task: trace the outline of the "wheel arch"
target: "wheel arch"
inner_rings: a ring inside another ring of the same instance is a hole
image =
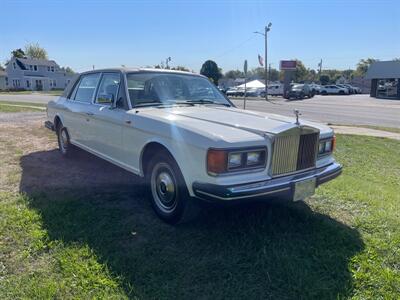
[[[63,121],[62,115],[61,117],[59,114],[56,114],[54,118],[54,123],[53,121],[55,131],[57,131],[57,129],[60,124],[64,124]]]
[[[142,176],[146,176],[146,173],[148,165],[151,159],[155,154],[160,152],[163,151],[167,153],[176,163],[180,169],[181,169],[177,160],[172,153],[173,153],[169,147],[163,143],[162,142],[153,140],[154,141],[149,141],[143,148],[141,151],[140,158],[140,172]]]

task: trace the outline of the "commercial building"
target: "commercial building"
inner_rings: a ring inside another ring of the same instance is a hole
[[[400,99],[400,61],[380,61],[372,64],[369,68],[365,77],[367,79],[371,80],[371,85],[370,96],[372,97],[388,99]]]

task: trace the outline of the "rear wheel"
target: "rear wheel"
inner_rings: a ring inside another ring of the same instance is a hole
[[[146,177],[151,193],[151,203],[154,210],[159,217],[167,223],[174,224],[190,221],[197,216],[199,209],[196,199],[190,197],[187,188],[180,170],[173,158],[168,153],[162,152],[151,159],[146,173]]]
[[[344,95],[345,94],[344,91],[339,91],[339,95]]]
[[[60,123],[56,128],[57,132],[57,137],[59,149],[60,153],[65,157],[72,157],[76,149],[75,148],[70,142],[70,137],[67,128],[65,127]]]
[[[322,95],[327,95],[327,92],[326,91],[322,91],[321,94]]]

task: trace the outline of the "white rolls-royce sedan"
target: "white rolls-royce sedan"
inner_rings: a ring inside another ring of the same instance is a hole
[[[90,71],[80,74],[65,90],[62,96],[48,104],[46,126],[57,133],[60,153],[69,158],[78,147],[144,178],[148,184],[151,203],[158,216],[166,222],[175,223],[190,219],[197,210],[198,199],[223,203],[271,198],[301,200],[313,194],[319,185],[338,176],[343,168],[332,157],[335,146],[334,132],[327,126],[302,120],[296,110],[292,118],[278,115],[238,109],[205,77],[193,73],[155,69],[131,69],[120,68]]]

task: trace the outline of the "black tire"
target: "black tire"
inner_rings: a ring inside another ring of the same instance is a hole
[[[62,125],[62,123],[61,123],[57,126],[56,130],[57,134],[57,139],[60,153],[64,156],[64,157],[69,158],[73,157],[76,152],[76,148],[70,143],[70,137],[67,128]]]
[[[339,95],[344,95],[345,94],[344,91],[339,91]]]
[[[322,91],[321,94],[322,95],[327,95],[327,92],[326,91]]]
[[[189,194],[181,172],[176,162],[167,152],[164,151],[154,156],[150,161],[146,173],[146,181],[150,194],[151,205],[158,217],[167,223],[172,224],[183,223],[188,222],[196,218],[200,210],[197,199],[191,198]]]

